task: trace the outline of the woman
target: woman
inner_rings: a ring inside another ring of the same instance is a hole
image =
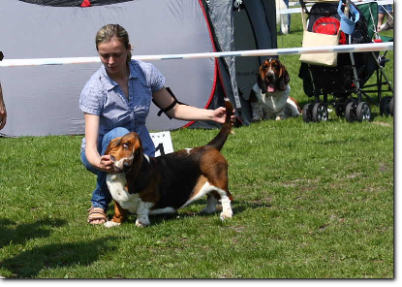
[[[5,104],[3,97],[2,88],[0,82],[0,130],[3,129],[6,124],[7,114],[7,112]]]
[[[393,9],[391,4],[387,4],[385,5],[378,5],[378,19],[377,30],[379,33],[382,29],[382,25],[387,21],[385,21],[385,17],[389,18],[392,17],[393,13]]]
[[[221,107],[215,110],[207,110],[179,104],[164,87],[165,77],[151,64],[132,60],[131,47],[127,31],[122,26],[115,24],[109,24],[101,28],[96,34],[96,47],[103,65],[91,78],[85,86],[80,96],[79,107],[84,112],[85,124],[85,135],[81,148],[81,160],[88,170],[97,175],[97,185],[92,196],[92,205],[89,210],[88,223],[93,224],[102,224],[107,221],[106,212],[111,197],[106,185],[106,173],[118,173],[109,156],[104,154],[109,142],[114,138],[122,136],[133,131],[139,134],[144,146],[144,152],[150,156],[154,156],[155,148],[145,124],[146,117],[149,111],[151,101],[154,100],[158,106],[162,108],[169,117],[188,121],[195,120],[212,120],[223,124],[225,120],[225,108]]]

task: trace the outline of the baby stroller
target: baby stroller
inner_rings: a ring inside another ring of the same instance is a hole
[[[390,60],[386,58],[386,52],[382,55],[378,52],[358,52],[354,53],[346,53],[334,54],[335,62],[329,64],[313,63],[302,59],[299,75],[303,82],[303,88],[306,95],[314,100],[303,106],[303,116],[304,122],[318,122],[328,120],[328,105],[333,105],[337,117],[344,117],[349,122],[360,121],[370,121],[372,117],[370,106],[363,98],[372,104],[380,107],[380,113],[386,115],[393,114],[393,97],[387,96],[382,98],[382,92],[393,92],[393,87],[384,72],[384,65]],[[305,28],[308,32],[332,35],[337,35],[339,45],[370,43],[382,41],[377,32],[378,14],[377,1],[365,1],[360,5],[356,5],[349,0],[334,1],[330,0],[299,0],[302,8],[302,16]],[[376,73],[376,84],[370,84],[366,82]],[[310,10],[307,10],[306,3],[314,3]],[[331,102],[327,99],[330,94],[333,98]],[[306,31],[303,38],[303,47],[306,35]],[[308,23],[304,19],[308,14]],[[376,93],[376,98],[369,96]],[[342,21],[347,21],[345,26]]]

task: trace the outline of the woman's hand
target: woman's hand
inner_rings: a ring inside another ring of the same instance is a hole
[[[102,155],[100,158],[100,162],[97,168],[103,172],[105,172],[111,174],[116,174],[122,172],[122,171],[115,166],[113,161],[111,160],[109,155]]]
[[[98,153],[97,147],[99,127],[99,120],[100,122],[99,116],[94,115],[86,113],[84,114],[85,120],[85,128],[86,148],[85,152],[89,163],[97,169],[103,172],[114,174],[121,172],[121,170],[118,170],[114,165],[113,161],[111,160],[109,155],[104,155],[100,156],[99,151]]]
[[[224,107],[219,107],[213,111],[213,115],[212,120],[219,123],[225,123],[226,117],[226,108]],[[233,110],[233,114],[230,119],[232,124],[234,124],[235,120],[236,120],[235,111],[236,110]]]
[[[181,120],[192,121],[204,121],[211,120],[221,124],[225,123],[226,115],[226,107],[220,107],[214,110],[198,108],[181,104],[175,104],[171,109],[166,112],[169,117]],[[153,98],[160,108],[167,108],[173,104],[175,99],[168,92],[164,86],[162,89],[154,93],[153,94]],[[230,120],[233,125],[236,121],[235,110],[233,110],[233,115]]]

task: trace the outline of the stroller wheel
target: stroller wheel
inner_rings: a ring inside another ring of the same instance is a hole
[[[366,121],[370,121],[371,119],[371,110],[368,104],[364,102],[360,102],[357,107],[356,110],[356,117],[359,122]]]
[[[302,117],[304,121],[304,122],[308,123],[312,121],[312,114],[313,104],[310,103],[303,106]]]
[[[393,98],[394,97],[386,96],[382,98],[380,102],[380,114],[383,116],[387,116],[391,114],[390,108],[391,106],[391,101]]]
[[[312,112],[312,118],[314,122],[328,121],[328,112],[327,107],[323,104],[319,103],[315,103],[317,104],[314,104]]]
[[[339,117],[345,117],[346,110],[346,106],[351,102],[355,102],[357,106],[358,100],[354,98],[348,98],[346,99],[342,99],[338,102],[336,103],[335,108],[336,115]]]
[[[394,116],[394,101],[392,96],[392,99],[390,101],[390,110],[389,108],[391,116]]]
[[[345,118],[348,122],[352,123],[352,122],[356,121],[356,104],[353,100],[346,105],[345,112]]]

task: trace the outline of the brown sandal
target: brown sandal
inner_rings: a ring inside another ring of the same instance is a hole
[[[91,225],[103,224],[108,221],[104,210],[102,209],[104,208],[96,207],[92,207],[87,210],[89,211],[88,220],[87,218],[88,223],[93,224]],[[97,221],[95,220],[101,221],[98,223],[93,223],[93,221]]]

